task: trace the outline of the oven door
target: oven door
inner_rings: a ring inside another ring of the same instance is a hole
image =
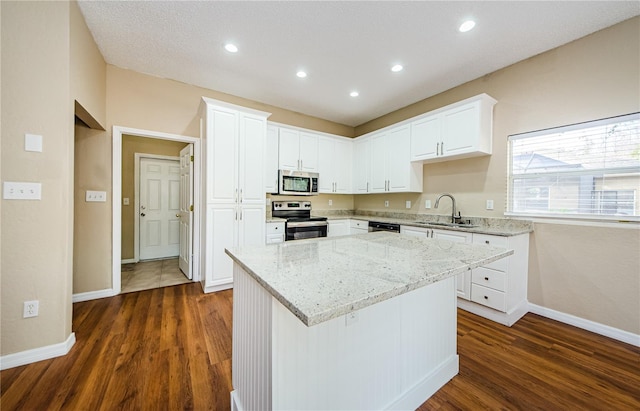
[[[297,222],[293,223],[286,223],[286,234],[285,241],[323,237],[327,237],[327,224],[319,224],[316,222]]]

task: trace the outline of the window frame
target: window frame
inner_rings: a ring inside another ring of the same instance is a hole
[[[640,122],[640,111],[623,115],[568,125],[509,135],[507,139],[507,188],[505,210],[504,216],[533,219],[566,220],[577,221],[581,220],[611,222],[640,222],[640,215],[623,215],[591,214],[575,212],[558,213],[539,211],[514,211],[516,186],[515,182],[522,179],[535,181],[541,177],[558,178],[566,178],[584,176],[594,176],[607,175],[640,176],[640,167],[626,167],[587,169],[521,174],[514,173],[514,164],[513,141],[585,129],[612,124],[635,120]],[[591,190],[592,204],[596,201],[593,197],[596,192],[623,191],[634,191],[622,188],[617,189]],[[640,188],[634,192],[634,198],[640,197]],[[549,193],[548,198],[551,203],[551,197]],[[602,198],[599,202],[602,208]]]

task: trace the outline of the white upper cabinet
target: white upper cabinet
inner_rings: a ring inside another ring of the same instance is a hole
[[[352,141],[349,139],[338,137],[320,136],[318,143],[318,155],[319,193],[335,193],[346,194],[351,193],[352,145]]]
[[[318,172],[318,141],[319,137],[317,134],[280,127],[279,132],[279,168],[286,170],[295,170],[311,172]]]
[[[371,137],[361,137],[354,140],[353,145],[353,168],[352,172],[353,178],[353,188],[352,192],[355,194],[365,194],[370,192],[370,186],[371,142]]]
[[[274,193],[278,191],[278,152],[279,148],[278,137],[278,127],[272,125],[268,125],[267,128],[265,154],[265,171],[264,180],[265,184],[264,191],[267,193]]]
[[[496,100],[486,94],[476,96],[428,113],[424,117],[415,119],[411,124],[411,161],[432,162],[457,159],[492,154],[492,113]]]
[[[371,136],[370,175],[370,192],[374,193],[385,192],[422,192],[422,165],[410,163],[410,140],[411,132],[410,125],[401,125]]]
[[[442,117],[438,115],[432,115],[411,123],[411,159],[414,160],[420,158],[434,158],[438,156],[442,124]]]

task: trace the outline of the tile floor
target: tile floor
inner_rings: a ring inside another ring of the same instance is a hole
[[[182,284],[192,282],[179,270],[178,258],[170,258],[170,259],[146,261],[129,264],[123,264],[121,268],[121,293],[125,293],[169,286]]]

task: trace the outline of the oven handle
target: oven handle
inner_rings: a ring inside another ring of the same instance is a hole
[[[326,222],[309,221],[307,222],[287,222],[286,225],[288,228],[309,227],[319,227],[326,226],[329,224]]]

